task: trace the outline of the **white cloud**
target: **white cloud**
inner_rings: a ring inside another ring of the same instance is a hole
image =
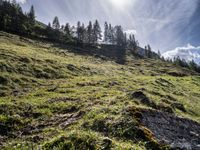
[[[173,50],[165,52],[163,55],[166,59],[174,59],[172,58],[180,56],[179,57],[181,58],[187,60],[185,61],[190,61],[194,60],[196,63],[200,64],[200,46],[194,47],[196,46],[192,46],[191,44],[189,44],[185,47],[178,47]]]

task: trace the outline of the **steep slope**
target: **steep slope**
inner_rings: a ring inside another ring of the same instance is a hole
[[[128,50],[125,56],[127,61],[122,66],[101,53],[94,53],[94,48],[82,48],[68,47],[39,40],[33,40],[1,32],[0,33],[0,114],[0,139],[1,149],[27,149],[40,147],[44,149],[130,149],[157,149],[178,148],[199,149],[200,109],[200,79],[197,73],[191,71],[159,60],[145,59],[140,59],[133,55]],[[106,51],[106,47],[98,47],[97,51]],[[170,123],[174,128],[166,128]]]

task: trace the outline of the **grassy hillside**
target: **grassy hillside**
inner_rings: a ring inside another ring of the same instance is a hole
[[[196,123],[198,128],[200,120],[200,78],[197,73],[191,71],[159,60],[144,59],[140,59],[134,56],[128,51],[126,57],[126,63],[121,65],[106,57],[102,59],[99,55],[89,55],[74,53],[72,48],[62,48],[57,44],[23,38],[18,36],[0,32],[0,146],[4,149],[27,149],[40,147],[44,149],[125,149],[167,149],[169,143],[163,142],[150,126],[145,122],[143,118],[156,112],[160,114],[161,121],[166,116],[185,122],[180,118],[186,118],[191,119],[192,125]],[[99,50],[103,49],[99,46]],[[174,118],[175,114],[178,118]]]

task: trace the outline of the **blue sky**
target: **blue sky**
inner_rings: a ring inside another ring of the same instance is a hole
[[[119,24],[123,26],[124,30],[131,32],[135,32],[137,38],[141,44],[141,46],[148,44],[152,45],[153,49],[157,50],[161,50],[163,52],[175,49],[177,47],[184,47],[189,43],[194,46],[200,45],[200,4],[199,0],[26,0],[17,0],[22,2],[21,5],[24,11],[28,11],[33,3],[35,8],[36,12],[37,19],[45,23],[52,22],[54,16],[58,16],[62,24],[68,22],[75,25],[78,20],[83,22],[87,24],[89,20],[93,20],[97,19],[103,24],[106,20],[114,25]]]

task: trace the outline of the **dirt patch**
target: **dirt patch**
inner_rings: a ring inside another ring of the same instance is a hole
[[[151,130],[155,137],[161,145],[163,143],[169,145],[173,148],[183,149],[192,150],[199,150],[200,148],[200,124],[194,121],[188,119],[182,118],[180,118],[174,115],[168,113],[151,110],[142,110],[141,113],[142,114],[141,123],[150,130]]]

